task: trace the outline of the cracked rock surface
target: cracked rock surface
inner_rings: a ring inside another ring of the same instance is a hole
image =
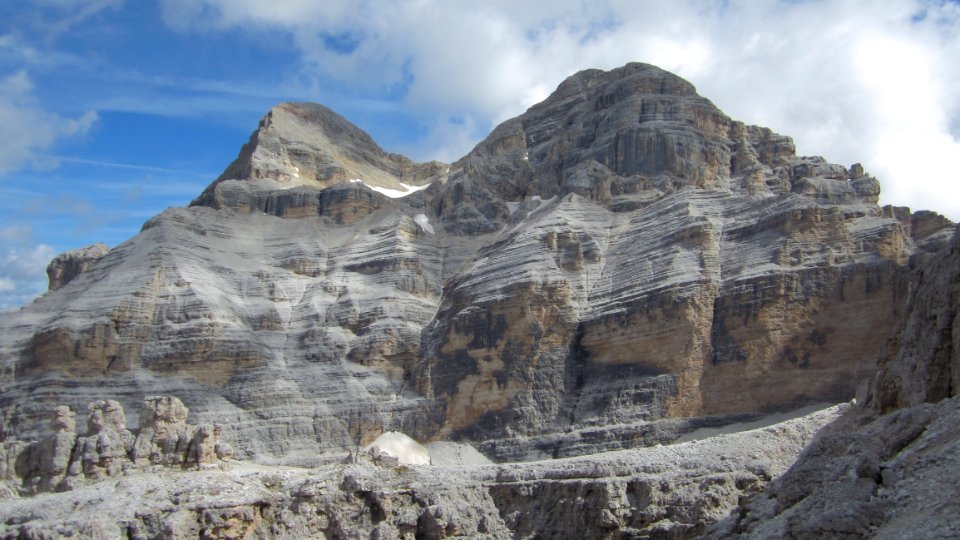
[[[912,280],[908,310],[880,363],[880,369],[861,393],[860,404],[820,433],[789,470],[758,497],[712,528],[708,536],[714,538],[957,538],[960,534],[960,520],[955,507],[960,495],[960,346],[960,234],[952,242],[937,253],[920,258]]]
[[[950,222],[933,213],[876,205],[880,185],[861,165],[843,166],[797,153],[791,138],[730,119],[685,80],[648,64],[630,64],[610,71],[587,70],[571,76],[546,100],[500,126],[455,164],[417,163],[380,149],[370,137],[331,110],[316,104],[286,103],[271,109],[233,163],[189,207],[168,209],[145,224],[140,234],[103,254],[96,250],[58,258],[54,290],[17,312],[0,314],[0,440],[39,440],[49,434],[52,407],[66,405],[78,410],[97,399],[115,399],[126,411],[130,430],[147,396],[176,395],[190,409],[193,423],[231,425],[223,436],[239,457],[264,463],[319,464],[390,431],[404,432],[421,442],[466,441],[497,462],[590,454],[672,441],[685,433],[814,403],[846,401],[877,368],[876,361],[906,308],[912,259],[936,250],[953,233]]]
[[[585,457],[516,464],[465,466],[408,466],[385,460],[356,459],[346,463],[307,469],[232,461],[197,470],[165,467],[146,470],[133,468],[120,475],[77,486],[71,491],[4,500],[0,508],[0,537],[37,538],[68,536],[95,538],[509,538],[539,536],[557,538],[692,537],[735,507],[740,498],[757,491],[787,467],[819,428],[841,413],[838,406],[760,429],[667,446],[612,452]]]

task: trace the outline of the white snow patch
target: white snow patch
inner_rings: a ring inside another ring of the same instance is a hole
[[[382,453],[397,458],[399,463],[409,465],[430,465],[430,456],[427,448],[417,442],[405,434],[398,432],[389,431],[383,433],[373,442],[364,449],[366,450],[377,449]]]
[[[441,466],[468,466],[485,465],[494,464],[491,460],[482,454],[469,444],[449,442],[434,442],[427,445],[431,460],[431,464]]]
[[[420,186],[413,186],[400,182],[401,189],[400,190],[375,186],[367,184],[361,179],[349,179],[349,183],[362,183],[370,189],[391,198],[402,198],[427,188],[431,185],[430,183]]]
[[[426,232],[430,234],[435,234],[434,229],[429,221],[429,218],[423,213],[415,215],[414,220],[418,225],[422,229]]]
[[[519,207],[521,203],[519,202],[507,202],[508,210],[509,208],[509,213],[512,215]]]
[[[392,198],[399,198],[404,197],[427,188],[431,184],[427,184],[420,186],[411,186],[404,183],[399,183],[403,190],[397,190],[367,185],[371,189]]]

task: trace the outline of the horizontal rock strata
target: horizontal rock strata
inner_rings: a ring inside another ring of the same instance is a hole
[[[538,536],[554,538],[652,537],[691,538],[735,507],[739,498],[758,491],[785,468],[819,428],[837,416],[837,407],[766,428],[675,445],[526,464],[471,466],[409,466],[379,459],[304,469],[233,462],[190,472],[164,468],[147,474],[134,470],[65,492],[30,498],[5,500],[0,507],[0,537],[39,538],[54,536],[153,538],[509,538]]]
[[[938,253],[919,258],[911,283],[907,311],[881,361],[880,370],[862,390],[858,404],[834,424],[824,429],[784,476],[771,485],[767,491],[739,509],[708,532],[711,538],[809,538],[818,537],[851,538],[953,538],[960,535],[960,521],[954,509],[960,493],[960,346],[960,233]]]
[[[169,209],[146,223],[140,234],[100,257],[63,286],[17,312],[0,316],[0,439],[37,439],[51,433],[46,421],[54,405],[79,406],[107,395],[135,413],[147,395],[179,395],[199,423],[230,424],[234,429],[223,435],[240,456],[267,463],[316,464],[393,429],[422,441],[471,440],[496,459],[534,459],[610,450],[668,441],[691,429],[812,403],[850,399],[860,379],[870,376],[906,305],[912,259],[943,245],[953,229],[941,216],[876,205],[880,184],[858,164],[847,167],[796,154],[791,138],[730,119],[681,78],[642,63],[608,71],[588,70],[568,78],[547,100],[499,126],[466,157],[452,164],[418,164],[379,149],[367,135],[328,109],[311,104],[282,104],[269,113],[236,160],[190,207]]]

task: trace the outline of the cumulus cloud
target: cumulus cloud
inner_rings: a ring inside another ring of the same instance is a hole
[[[98,119],[95,112],[89,111],[78,118],[72,119],[49,113],[40,106],[32,95],[33,85],[26,71],[21,71],[0,79],[0,175],[16,170],[26,165],[39,166],[48,166],[56,164],[43,155],[60,139],[80,135],[88,132]]]
[[[47,287],[46,267],[55,254],[55,250],[51,246],[41,243],[34,244],[30,228],[22,225],[12,225],[0,229],[0,310],[8,310],[24,304],[43,292]]]
[[[415,157],[461,154],[494,125],[544,98],[565,77],[585,67],[611,68],[633,60],[653,63],[684,76],[734,118],[767,126],[794,137],[801,153],[823,155],[829,160],[847,165],[858,160],[882,180],[888,202],[934,208],[960,219],[960,184],[958,174],[960,103],[955,93],[960,84],[960,7],[957,3],[921,0],[730,1],[726,2],[605,0],[500,1],[477,2],[426,0],[403,2],[384,0],[314,2],[309,0],[161,0],[162,12],[167,23],[184,31],[237,29],[287,33],[300,48],[303,72],[326,84],[338,84],[370,94],[398,95],[406,109],[422,116],[429,131]],[[463,120],[451,125],[450,116]]]

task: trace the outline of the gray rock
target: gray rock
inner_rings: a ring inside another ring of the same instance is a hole
[[[161,537],[262,538],[381,538],[652,537],[689,538],[734,508],[739,498],[756,492],[787,467],[820,427],[837,417],[840,410],[836,407],[761,429],[673,445],[522,464],[484,465],[409,466],[369,460],[304,469],[235,462],[201,470],[170,469],[134,470],[122,478],[89,483],[68,492],[6,501],[0,508],[0,536],[86,535],[95,530],[137,538]]]
[[[4,437],[38,441],[51,432],[45,421],[54,404],[78,408],[107,397],[138,414],[145,396],[177,395],[200,425],[230,425],[219,443],[241,459],[304,465],[338,461],[345,450],[370,443],[384,431],[402,431],[426,443],[445,440],[473,443],[496,459],[559,457],[664,442],[707,424],[816,403],[846,401],[872,372],[907,303],[912,259],[943,245],[952,225],[941,217],[877,207],[878,183],[860,169],[796,155],[790,138],[731,120],[685,81],[652,65],[632,64],[610,71],[589,70],[569,77],[547,100],[499,126],[469,154],[452,165],[415,163],[379,149],[367,135],[321,105],[283,104],[270,111],[233,164],[190,207],[169,209],[147,222],[139,235],[114,249],[68,283],[17,312],[0,315],[0,423]],[[138,463],[179,462],[211,452],[205,430],[191,452],[196,433],[171,424],[142,429],[132,450]]]
[[[111,250],[103,243],[96,243],[89,246],[63,253],[55,257],[49,264],[46,270],[49,280],[49,290],[53,291],[59,289],[80,274],[88,269]]]
[[[188,411],[179,399],[172,397],[150,397],[144,404],[139,433],[136,437],[126,428],[125,414],[120,404],[113,400],[99,400],[88,405],[87,434],[77,435],[75,413],[66,406],[54,407],[50,422],[50,434],[36,442],[7,441],[0,448],[0,498],[74,489],[85,484],[119,476],[154,465],[199,467],[215,465],[231,458],[232,450],[228,444],[220,441],[222,427],[206,425],[196,426],[186,423]]]
[[[8,468],[4,479],[11,482],[11,491],[20,490],[29,494],[60,489],[64,480],[69,473],[77,438],[75,414],[68,407],[54,407],[50,420],[51,433],[40,441],[30,444],[10,445],[5,449],[8,461],[16,464]],[[14,485],[22,479],[25,480],[22,487]]]
[[[241,150],[240,155],[208,189],[193,204],[197,205],[230,206],[230,195],[216,189],[222,182],[232,180],[270,180],[286,187],[305,186],[324,188],[358,179],[374,186],[397,189],[404,183],[414,186],[422,185],[424,181],[439,175],[446,165],[436,162],[417,164],[400,155],[386,153],[364,132],[328,108],[315,103],[285,103],[275,107],[262,119],[258,128]],[[296,195],[288,195],[285,199],[295,203]]]
[[[713,526],[706,536],[712,538],[830,537],[843,538],[953,538],[960,534],[960,523],[952,504],[960,498],[960,354],[956,345],[960,331],[960,234],[955,234],[952,242],[937,253],[917,258],[917,271],[911,279],[909,304],[876,374],[861,392],[858,406],[824,430],[800,456],[797,462],[761,495],[744,504],[728,518]]]
[[[100,400],[90,404],[86,436],[78,437],[74,449],[72,460],[77,469],[71,472],[96,479],[106,476],[115,476],[121,473],[128,464],[128,455],[135,437],[126,427],[126,419],[121,404],[114,400]]]

